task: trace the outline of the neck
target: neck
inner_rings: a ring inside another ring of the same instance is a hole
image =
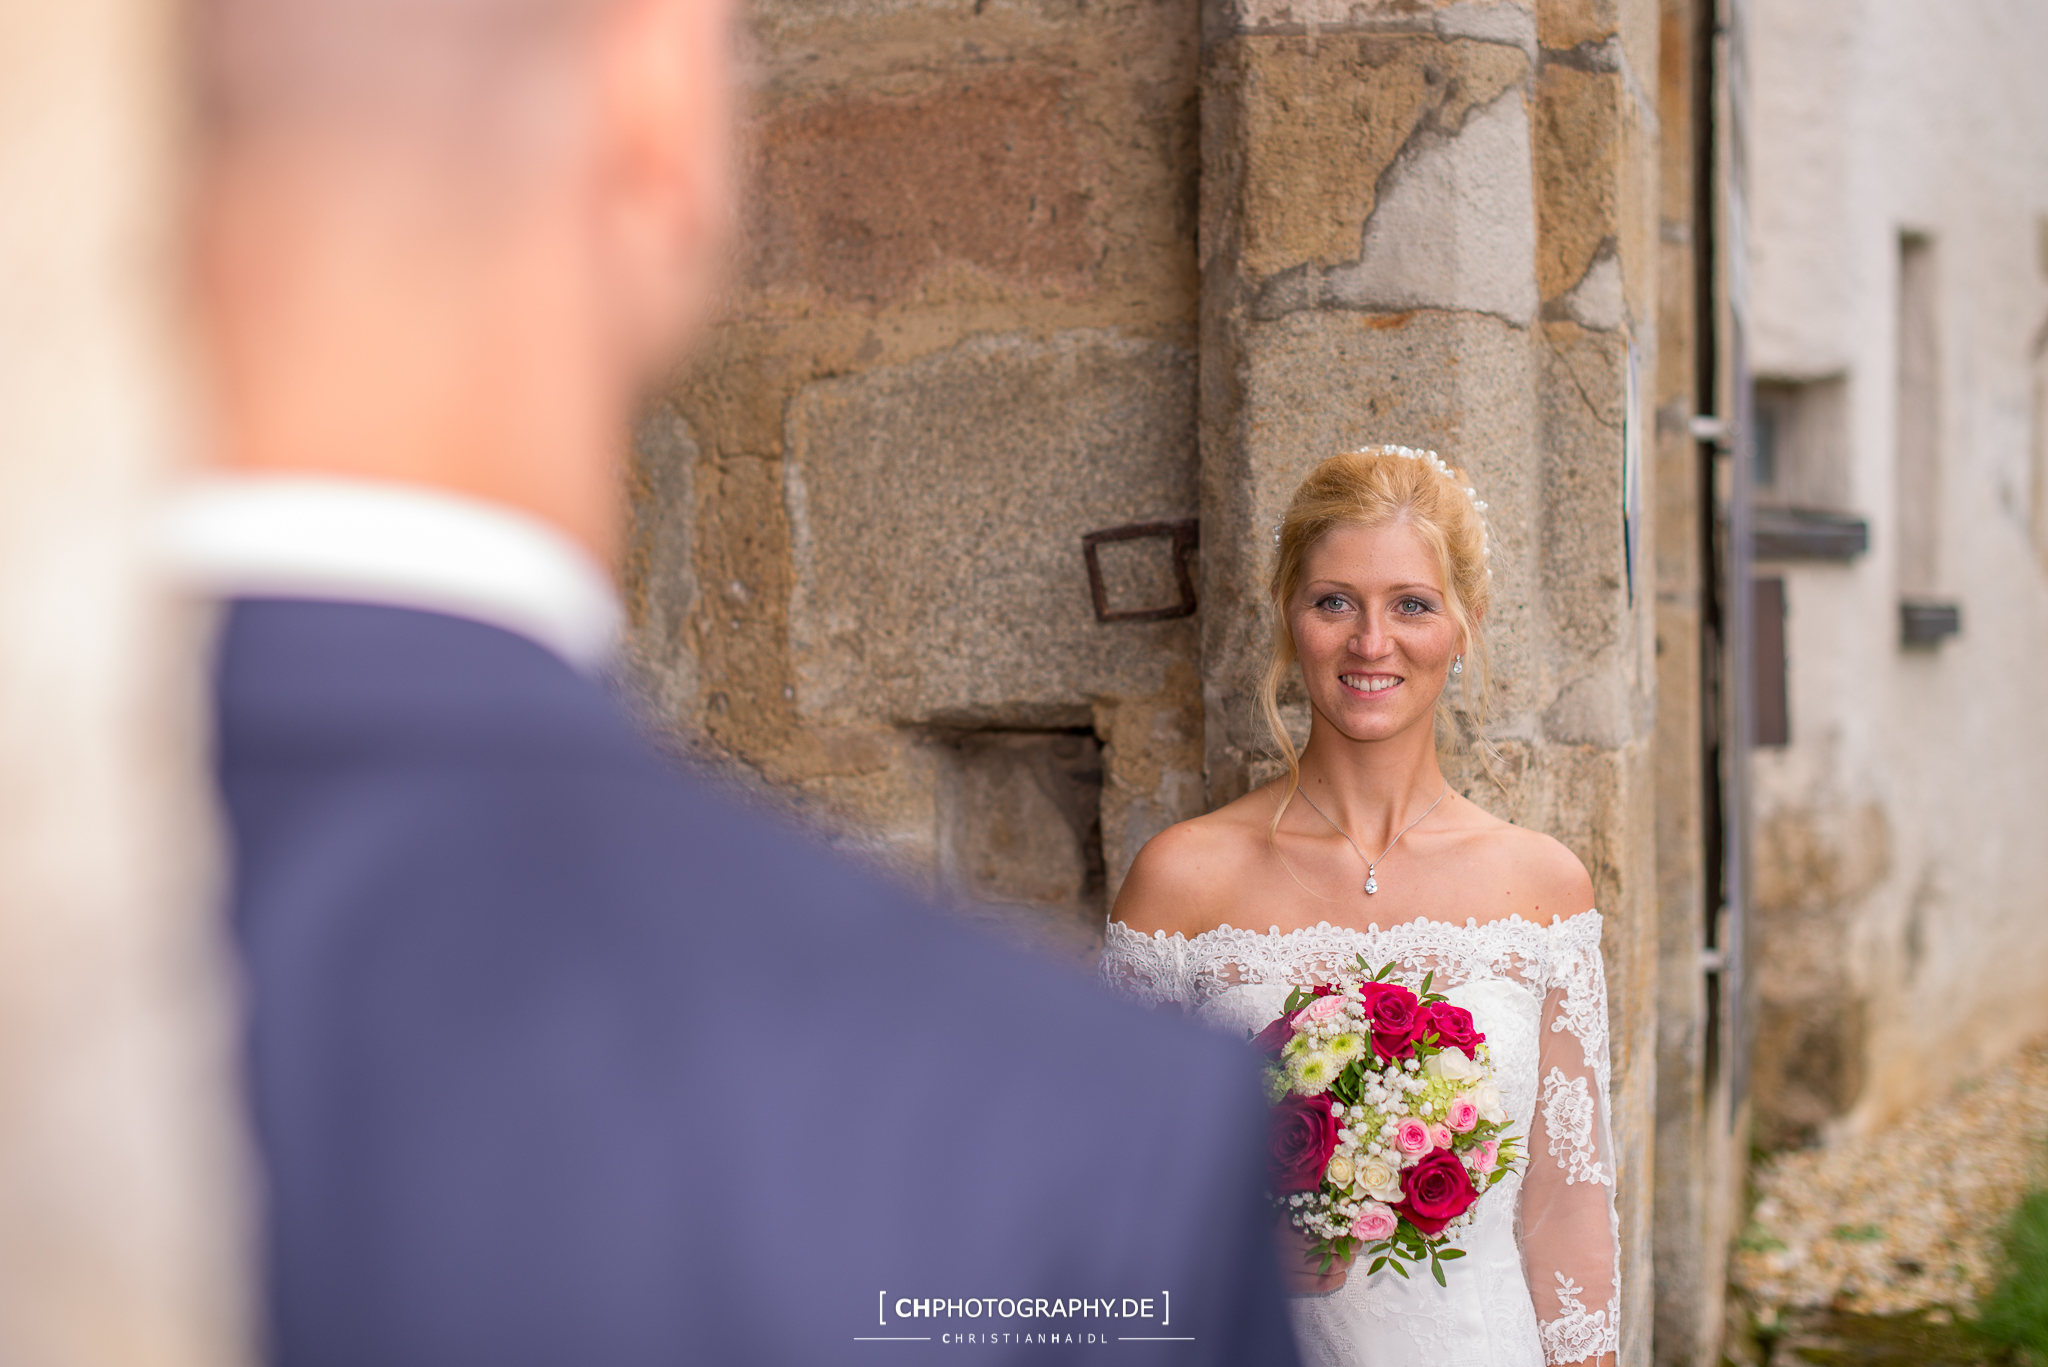
[[[220,463],[239,472],[331,475],[425,485],[517,508],[557,526],[607,564],[613,561],[617,515],[616,453],[630,395],[616,392],[587,281],[579,278],[571,224],[550,221],[541,196],[509,197],[491,213],[451,210],[417,183],[418,170],[350,157],[345,150],[293,148],[286,155],[241,157],[212,176],[197,245],[213,366],[215,444]]]
[[[1445,780],[1438,765],[1433,725],[1418,725],[1398,735],[1380,740],[1360,741],[1344,736],[1317,714],[1312,714],[1311,733],[1300,760],[1302,789],[1323,812],[1359,842],[1376,850],[1445,793]]]

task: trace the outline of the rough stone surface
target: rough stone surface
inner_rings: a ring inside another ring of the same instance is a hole
[[[1390,311],[1411,307],[1440,307],[1494,314],[1513,322],[1527,323],[1535,312],[1536,296],[1524,264],[1534,249],[1534,221],[1528,165],[1529,127],[1522,92],[1511,89],[1472,113],[1456,135],[1419,137],[1406,158],[1389,172],[1357,264],[1327,273],[1324,285],[1335,302],[1355,307]]]
[[[1108,493],[1133,478],[1131,516],[1194,512],[1191,361],[1195,307],[1196,0],[753,0],[743,8],[748,92],[743,131],[748,195],[733,283],[702,346],[640,431],[631,471],[637,518],[625,567],[636,671],[658,714],[720,760],[800,797],[803,809],[848,846],[945,897],[972,895],[944,854],[969,822],[1016,824],[1026,786],[983,783],[965,809],[950,799],[962,729],[1097,730],[1106,768],[1099,792],[1107,897],[1143,838],[1199,809],[1200,709],[1193,622],[1105,627],[1092,621],[1078,536],[1129,517]],[[819,545],[859,548],[874,582],[874,639],[839,638],[814,606],[833,607],[832,565],[798,583],[798,559]],[[1151,604],[1173,573],[1157,542],[1104,554],[1112,605]],[[902,449],[861,451],[843,474],[892,470],[893,490],[838,484],[817,458],[863,433]],[[959,410],[904,391],[904,375],[971,373],[979,385],[948,390]],[[873,690],[814,668],[871,654],[891,681]],[[892,394],[932,421],[922,431],[890,426]],[[1063,425],[1069,383],[1093,395],[1085,421]],[[904,533],[891,544],[864,539],[863,525],[894,518]],[[1172,431],[1182,432],[1178,477],[1159,464]],[[1020,445],[1025,431],[1056,436],[1052,449]],[[959,555],[977,537],[984,559]]]
[[[643,419],[636,430],[629,479],[631,521],[621,578],[627,587],[628,663],[648,704],[663,723],[674,726],[695,713],[699,690],[698,660],[693,625],[699,599],[694,529],[697,515],[695,480],[701,454],[687,423],[671,404],[661,403]]]
[[[1383,232],[1371,260],[1375,276],[1415,288],[1463,265],[1500,292],[1516,293],[1488,249],[1505,234],[1526,233],[1528,139],[1513,145],[1514,114],[1494,107],[1527,76],[1527,56],[1518,48],[1496,43],[1347,34],[1321,38],[1258,38],[1234,47],[1224,69],[1243,100],[1242,273],[1260,279],[1298,266],[1323,267],[1359,260],[1367,222],[1375,213],[1383,177],[1399,158],[1422,161],[1407,179],[1399,210],[1404,224],[1426,220],[1432,231],[1451,234],[1450,249],[1432,272],[1414,257],[1425,245]],[[1457,218],[1454,205],[1476,211],[1469,220]],[[1475,114],[1480,120],[1469,143],[1463,141]],[[1436,296],[1402,302],[1450,303]],[[1407,281],[1417,271],[1428,272],[1423,281]]]
[[[1175,347],[1083,332],[1039,342],[1020,337],[982,338],[916,364],[808,386],[791,405],[787,486],[795,549],[791,644],[800,714],[811,721],[1046,726],[1077,709],[1085,720],[1092,696],[1157,693],[1168,661],[1193,643],[1187,622],[1097,622],[1079,543],[1088,530],[1194,514],[1192,358]]]
[[[751,188],[747,270],[748,289],[769,298],[800,296],[836,304],[870,305],[912,294],[955,273],[995,289],[1081,293],[1094,289],[1104,243],[1088,209],[1107,168],[1085,150],[1069,73],[1024,66],[995,74],[965,73],[915,94],[846,93],[807,103],[791,102],[765,121],[758,134],[761,173]]]

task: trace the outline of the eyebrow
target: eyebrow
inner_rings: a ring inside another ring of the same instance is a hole
[[[1431,584],[1420,582],[1412,582],[1392,585],[1387,587],[1386,592],[1424,592],[1441,596],[1446,591]],[[1326,585],[1347,590],[1354,587],[1345,582],[1332,579],[1318,579],[1309,581],[1304,587],[1310,589]]]

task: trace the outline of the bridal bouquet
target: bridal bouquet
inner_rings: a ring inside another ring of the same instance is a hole
[[[1486,1046],[1469,1012],[1430,991],[1433,972],[1414,991],[1393,979],[1393,963],[1373,972],[1361,954],[1357,976],[1291,992],[1282,1015],[1250,1040],[1265,1053],[1274,1114],[1270,1183],[1272,1196],[1294,1226],[1314,1236],[1323,1271],[1360,1250],[1374,1257],[1367,1275],[1389,1266],[1405,1277],[1404,1263],[1428,1262],[1438,1284],[1445,1284],[1442,1262],[1464,1256],[1451,1242],[1453,1232],[1469,1223],[1474,1202],[1511,1170],[1519,1139],[1505,1134],[1507,1119]]]

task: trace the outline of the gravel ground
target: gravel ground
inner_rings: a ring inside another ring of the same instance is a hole
[[[1888,1315],[1939,1304],[1967,1312],[1997,1279],[1998,1231],[2025,1191],[2048,1177],[2048,1038],[2029,1046],[2003,1067],[1890,1129],[1828,1147],[1778,1156],[1753,1175],[1758,1197],[1752,1224],[1738,1243],[1730,1273],[1758,1307],[1827,1308],[1864,1315]]]

